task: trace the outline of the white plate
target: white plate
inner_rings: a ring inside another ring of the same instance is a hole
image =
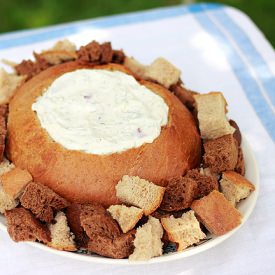
[[[217,237],[209,235],[211,239],[203,243],[198,246],[188,248],[182,252],[165,254],[164,256],[154,258],[148,261],[131,262],[126,259],[115,259],[105,258],[100,256],[94,255],[88,255],[70,252],[59,251],[48,247],[42,244],[33,242],[27,242],[33,246],[41,249],[61,256],[68,257],[73,259],[91,262],[109,264],[125,265],[134,264],[144,264],[157,263],[175,260],[180,259],[194,255],[204,251],[213,247],[224,241],[231,236],[237,232],[240,228],[246,221],[252,212],[255,206],[259,191],[259,172],[258,168],[253,152],[246,139],[243,137],[242,143],[242,147],[244,155],[246,173],[245,177],[255,185],[256,189],[248,198],[244,200],[239,203],[237,208],[241,213],[243,217],[241,225],[237,227],[237,228],[222,236]],[[6,231],[6,222],[4,216],[0,214],[0,229]]]

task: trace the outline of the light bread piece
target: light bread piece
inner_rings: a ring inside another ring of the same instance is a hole
[[[113,219],[115,219],[118,223],[124,234],[134,228],[138,221],[140,220],[143,215],[143,210],[134,206],[128,207],[124,205],[111,205],[107,210],[111,215]]]
[[[51,49],[48,50],[64,51],[71,52],[75,52],[76,50],[76,45],[74,43],[67,39],[65,39],[57,41]]]
[[[161,224],[159,220],[151,216],[149,216],[148,222],[141,227],[138,228],[136,234],[135,238],[134,243],[135,248],[133,253],[129,256],[129,260],[133,261],[137,261],[148,260],[154,257],[162,255],[163,251],[162,250],[163,243],[162,243],[161,239],[163,235],[163,229]]]
[[[25,187],[32,179],[31,175],[25,170],[23,170],[19,168],[12,168],[15,167],[6,160],[4,165],[3,168],[6,172],[0,175],[0,213],[4,213],[6,210],[10,210],[14,208],[18,205],[19,201],[18,199]]]
[[[142,64],[132,57],[128,57],[126,56],[124,60],[124,64],[123,65],[129,69],[134,73],[134,75],[142,79],[145,79],[145,74],[146,66]]]
[[[193,95],[196,103],[196,107],[198,112],[197,117],[199,121],[199,126],[202,139],[214,139],[225,135],[234,133],[235,129],[229,123],[226,116],[226,109],[227,103],[221,92],[211,92],[207,94]]]
[[[42,56],[49,64],[55,65],[60,64],[60,63],[76,59],[77,57],[75,44],[68,40],[69,39],[65,39],[57,42],[56,43],[51,49],[43,51],[38,55]]]
[[[144,179],[142,179],[137,176],[132,176],[124,175],[121,180],[116,186],[116,194],[119,199],[123,202],[132,205],[136,206],[144,210],[144,214],[147,216],[156,210],[160,205],[165,191],[165,187],[158,186]]]
[[[52,51],[45,51],[38,55],[41,56],[50,64],[55,65],[68,61],[76,60],[77,56],[75,52],[60,51],[54,50],[56,51],[50,50]]]
[[[1,59],[1,61],[4,65],[9,66],[15,73],[15,68],[18,64],[17,63],[7,59]]]
[[[1,184],[0,185],[0,213],[3,214],[4,214],[6,210],[10,210],[14,208],[18,205],[18,200],[13,199],[13,198],[6,194]]]
[[[206,236],[202,231],[199,223],[195,216],[194,211],[191,210],[183,214],[181,218],[174,218],[174,216],[170,216],[169,218],[162,218],[161,221],[163,227],[167,233],[169,240],[178,244],[177,251],[181,251],[190,246],[197,243],[201,240],[205,238]]]
[[[18,202],[19,201],[16,201],[12,198],[6,194],[2,186],[1,181],[0,184],[0,213],[4,214],[5,210],[9,210],[14,208],[17,206]],[[4,158],[4,159],[0,164],[0,176],[14,168],[14,165]]]
[[[239,211],[225,198],[223,194],[215,190],[208,195],[200,199],[193,202],[190,208],[195,211],[196,215],[199,220],[212,234],[220,236],[230,231],[238,226],[241,222],[241,215]]]
[[[22,84],[25,78],[24,76],[18,76],[15,74],[11,74],[7,73],[4,69],[0,68],[0,104],[4,104],[9,102],[10,98],[11,99],[15,92],[16,88]]]
[[[56,215],[54,219],[55,223],[49,225],[49,229],[51,234],[51,242],[48,243],[48,246],[59,250],[72,251],[76,251],[77,249],[74,240],[74,234],[70,232],[70,229],[68,225],[66,216],[63,212],[59,211]]]
[[[255,190],[255,186],[249,181],[238,173],[231,171],[225,171],[227,172],[223,172],[221,181],[220,182],[221,190],[225,197],[235,206],[240,200],[244,199],[249,196],[250,193]]]
[[[5,173],[9,171],[15,167],[13,163],[12,163],[8,160],[4,158],[2,162],[0,164],[0,176]]]
[[[165,87],[168,88],[172,85],[177,83],[180,77],[181,71],[168,61],[161,57],[159,58],[158,58],[152,63],[148,66],[146,66],[144,74],[145,79],[147,79],[155,81],[159,83]]]
[[[134,74],[136,76],[142,79],[155,81],[167,88],[168,88],[172,85],[177,83],[180,77],[181,71],[175,67],[175,66],[165,59],[161,57],[160,57],[156,59],[149,65],[144,65],[142,64],[132,57],[126,57],[124,61],[124,66],[130,69]]]
[[[23,170],[17,167],[15,167],[15,168],[0,176],[0,181],[5,192],[7,194],[12,198],[14,199],[18,198],[23,191],[26,185],[32,181],[32,177],[30,173],[26,170]]]

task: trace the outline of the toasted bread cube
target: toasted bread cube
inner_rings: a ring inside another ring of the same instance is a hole
[[[111,205],[107,210],[111,215],[113,219],[115,219],[118,223],[124,234],[134,228],[137,223],[141,218],[143,215],[143,210],[134,206],[128,207],[124,205]]]
[[[136,77],[143,79],[145,78],[145,72],[146,66],[140,63],[135,59],[132,57],[125,57],[123,65],[132,71]]]
[[[238,150],[238,158],[237,163],[235,169],[236,172],[243,176],[245,175],[245,165],[243,152],[241,147],[239,147]]]
[[[14,208],[18,205],[19,201],[15,199],[14,199],[7,194],[4,190],[1,184],[0,185],[0,213],[3,214],[4,214],[6,210],[10,210]]]
[[[32,215],[30,211],[22,207],[18,207],[20,208],[15,208],[11,210],[6,211],[5,214],[7,221],[7,230],[10,236],[15,242],[26,241],[34,241],[38,240],[46,244],[51,241],[50,232],[46,225],[41,223]]]
[[[0,176],[5,173],[11,170],[15,167],[13,163],[11,163],[6,159],[4,158],[2,162],[0,164]]]
[[[227,104],[225,99],[222,94],[223,93],[217,92],[209,92],[211,93],[205,94],[194,95],[194,97],[198,114],[197,115],[199,122],[199,126],[202,139],[213,139],[229,134],[233,134],[235,130],[229,123],[226,116],[226,108]]]
[[[241,222],[241,215],[237,209],[225,198],[223,194],[215,190],[208,195],[198,200],[196,200],[192,203],[191,207],[195,212],[199,220],[212,234],[217,235],[222,235],[230,231],[238,226]]]
[[[23,207],[28,209],[40,220],[48,223],[52,221],[54,217],[54,211],[57,211],[67,207],[70,203],[60,196],[48,187],[40,183],[30,182],[25,188],[23,193],[20,199],[21,204]]]
[[[68,40],[69,39],[63,39],[65,40],[60,40],[55,43],[53,47],[47,50],[41,52],[39,55],[40,56],[48,62],[49,64],[56,65],[66,61],[75,60],[77,57],[75,44]]]
[[[27,184],[31,182],[32,181],[32,177],[30,173],[26,170],[23,170],[17,167],[15,167],[15,168],[0,176],[0,181],[2,185],[4,190],[11,198],[15,199],[19,197],[19,196],[23,191]]]
[[[55,65],[59,64],[63,62],[75,60],[77,58],[77,54],[74,52],[70,52],[62,50],[52,50],[48,51],[45,51],[38,55],[40,56],[44,59],[50,64]]]
[[[144,75],[146,79],[152,80],[157,82],[167,88],[168,88],[172,85],[177,83],[180,77],[181,71],[178,69],[172,64],[165,59],[161,57],[156,59],[153,63],[146,67]]]
[[[174,218],[174,216],[170,216],[169,218],[161,218],[161,222],[164,228],[168,235],[169,240],[178,244],[177,251],[181,251],[190,246],[197,243],[201,240],[205,238],[206,236],[202,231],[199,223],[194,214],[194,211],[191,210],[183,214],[181,218]]]
[[[3,104],[8,103],[14,94],[17,87],[24,81],[25,77],[23,76],[19,76],[15,74],[11,74],[7,73],[4,69],[0,68],[0,104]]]
[[[220,182],[221,188],[221,190],[225,197],[235,206],[239,201],[248,197],[251,192],[255,190],[255,186],[249,181],[238,173],[231,171],[227,171],[222,174],[222,178]]]
[[[54,223],[49,225],[49,229],[51,234],[51,241],[47,245],[51,247],[59,250],[70,251],[76,251],[77,249],[74,241],[74,237],[73,233],[70,232],[70,229],[68,225],[66,216],[63,212],[59,211],[56,215],[54,219]]]
[[[185,176],[185,178],[188,178],[193,180],[197,183],[197,187],[196,194],[194,198],[195,199],[200,198],[209,194],[211,191],[220,189],[219,188],[219,186],[218,181],[214,175],[206,169],[200,168],[202,169],[195,169],[189,170]]]
[[[25,170],[23,170],[19,168],[14,168],[14,165],[10,164],[6,159],[6,161],[2,163],[2,172],[3,172],[0,176],[0,213],[4,213],[6,209],[7,210],[10,210],[14,208],[18,205],[19,201],[18,199],[27,184],[32,180],[32,176]]]
[[[126,175],[121,179],[116,186],[116,194],[119,199],[123,202],[140,208],[144,210],[144,214],[147,216],[156,210],[160,205],[165,191],[165,187],[158,186],[146,180],[140,178],[136,176],[130,176]]]
[[[74,43],[67,39],[65,39],[57,41],[51,49],[48,50],[64,51],[71,52],[75,52],[76,50],[76,45]]]
[[[149,216],[149,218],[148,222],[141,227],[138,228],[136,234],[135,238],[134,243],[135,248],[133,254],[129,255],[129,260],[135,261],[144,260],[148,260],[154,257],[162,255],[162,248],[163,244],[161,240],[161,239],[163,235],[163,229],[161,224],[158,219],[155,218],[151,216]]]
[[[203,157],[205,165],[210,168],[211,172],[218,173],[225,171],[232,170],[236,167],[238,160],[238,147],[237,142],[231,134],[230,135],[226,135],[213,140],[210,140],[204,143],[205,153]]]
[[[130,254],[132,254],[134,247],[133,243],[135,236],[135,230],[132,230],[127,233],[116,237],[113,239],[107,237],[103,235],[96,235],[93,239],[89,240],[87,249],[91,252],[95,253],[102,256],[117,259],[128,258]]]
[[[196,196],[198,191],[198,186],[197,182],[190,178],[182,177],[178,178],[176,178],[169,181],[165,191],[164,196],[162,202],[160,206],[160,209],[167,211],[177,211],[189,208]]]

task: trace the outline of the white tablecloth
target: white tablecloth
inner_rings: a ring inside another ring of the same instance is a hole
[[[73,260],[48,253],[23,243],[13,243],[5,232],[0,232],[0,274],[120,274],[264,274],[275,274],[275,145],[275,58],[274,51],[263,35],[246,15],[235,9],[213,5],[194,5],[167,8],[84,21],[35,30],[4,34],[0,36],[0,57],[16,61],[30,57],[33,50],[38,51],[52,45],[54,41],[63,37],[69,37],[78,45],[82,45],[94,39],[101,41],[111,40],[114,48],[123,48],[128,55],[132,55],[142,62],[149,63],[158,56],[164,56],[182,70],[183,80],[188,87],[201,92],[219,90],[224,93],[229,105],[229,116],[237,121],[243,133],[254,150],[260,170],[260,193],[256,207],[246,224],[233,236],[221,244],[198,255],[171,262],[142,266],[120,266],[96,264]]]

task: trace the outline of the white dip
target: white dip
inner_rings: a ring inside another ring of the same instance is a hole
[[[132,148],[138,147],[145,143],[150,143],[159,136],[162,126],[166,125],[168,120],[168,107],[162,98],[137,82],[133,77],[118,71],[80,69],[72,72],[66,73],[54,81],[32,106],[32,110],[36,112],[42,126],[55,141],[64,147],[71,150],[77,150],[94,154],[109,154],[126,150]]]

